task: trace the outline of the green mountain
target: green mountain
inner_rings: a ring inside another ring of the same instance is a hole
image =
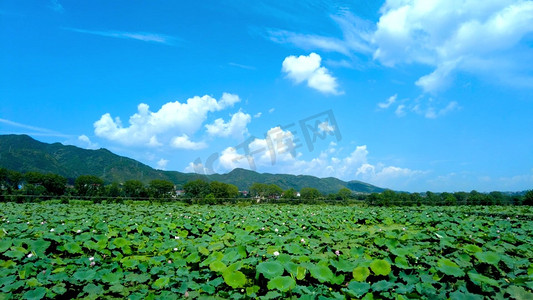
[[[246,190],[255,182],[279,185],[283,189],[293,188],[299,190],[304,187],[313,187],[324,193],[334,193],[345,187],[355,192],[380,192],[384,189],[358,181],[352,181],[346,182],[333,177],[321,178],[305,175],[297,175],[260,173],[243,169],[236,169],[226,174],[214,174],[206,176],[197,174],[157,170],[132,159],[114,154],[106,149],[90,150],[58,143],[49,144],[40,142],[26,135],[0,135],[0,167],[22,172],[35,171],[43,173],[55,173],[73,179],[81,175],[96,175],[108,182],[123,182],[129,179],[137,179],[146,183],[154,179],[164,179],[169,180],[180,186],[191,180],[201,178],[234,184],[241,190]]]

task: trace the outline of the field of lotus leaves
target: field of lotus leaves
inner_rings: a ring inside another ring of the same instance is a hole
[[[219,298],[299,299],[392,298],[398,299],[421,298],[444,299],[533,299],[533,209],[521,207],[415,207],[390,208],[320,205],[184,206],[173,204],[146,205],[106,204],[77,205],[67,204],[28,204],[0,203],[0,299],[87,298],[128,299]]]

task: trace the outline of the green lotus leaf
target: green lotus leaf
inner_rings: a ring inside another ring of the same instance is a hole
[[[355,281],[364,282],[369,275],[370,275],[370,271],[369,268],[360,266],[355,268],[352,273]]]
[[[520,300],[529,300],[533,299],[533,293],[530,292],[526,290],[522,287],[518,286],[511,286],[507,288],[506,291],[509,295],[515,299]]]
[[[331,265],[332,265],[339,271],[346,272],[350,272],[355,268],[356,264],[353,262],[340,258],[337,260],[331,260]]]
[[[228,267],[225,264],[218,260],[213,262],[209,265],[210,270],[216,272],[222,272]]]
[[[390,282],[387,280],[382,280],[372,284],[372,290],[375,291],[380,292],[387,291],[391,289],[395,286],[395,283],[391,282]]]
[[[464,271],[460,268],[457,264],[450,260],[445,258],[441,258],[437,263],[437,269],[447,275],[448,275],[456,277],[461,277],[465,275]]]
[[[161,289],[168,285],[170,281],[170,277],[160,277],[153,283],[152,287],[154,287],[156,289]]]
[[[120,248],[131,245],[131,242],[125,238],[119,237],[120,238],[115,238],[112,243],[117,247]]]
[[[258,264],[256,268],[259,273],[263,274],[264,278],[271,279],[275,277],[280,276],[284,273],[284,267],[279,262],[275,261],[266,261],[268,262],[263,262],[259,264]]]
[[[501,259],[500,255],[498,253],[491,251],[488,251],[484,252],[479,252],[475,253],[476,258],[480,260],[479,261],[493,265],[497,266]]]
[[[365,294],[370,290],[370,284],[365,282],[362,282],[352,281],[348,284],[348,288],[349,292],[353,294],[358,298],[362,297]]]
[[[66,251],[72,254],[79,254],[83,253],[81,246],[78,243],[74,242],[69,242],[65,244],[64,247]]]
[[[45,253],[48,248],[51,244],[51,242],[42,239],[39,239],[29,242],[29,250],[36,253],[36,255],[40,256],[44,256]]]
[[[477,246],[472,244],[467,244],[469,245],[464,245],[463,248],[465,251],[472,254],[473,253],[482,252],[482,248],[481,248]]]
[[[123,276],[123,273],[115,272],[111,272],[104,274],[101,278],[103,282],[113,284],[119,283]]]
[[[45,296],[46,292],[46,288],[42,287],[38,287],[34,289],[28,291],[23,294],[23,298],[29,300],[36,300],[43,299]]]
[[[480,286],[483,284],[488,284],[494,286],[499,286],[500,284],[498,281],[480,274],[473,272],[469,272],[468,275],[472,281],[474,283],[479,286]]]
[[[390,263],[384,260],[379,259],[375,259],[377,260],[372,261],[370,265],[371,270],[377,275],[381,275],[385,276],[389,274],[391,271],[391,267]]]
[[[238,271],[229,271],[227,270],[223,272],[223,274],[224,282],[233,288],[239,288],[244,286],[246,282],[246,278],[244,274],[242,272]]]
[[[406,269],[410,268],[409,264],[405,256],[397,256],[394,261],[394,264],[398,267],[404,269]]]
[[[269,281],[267,285],[268,289],[272,290],[274,289],[278,290],[282,292],[286,292],[292,289],[296,286],[296,282],[295,281],[292,277],[288,276],[277,276]]]
[[[103,294],[104,292],[104,290],[101,286],[90,283],[83,288],[83,291],[89,294],[89,296],[99,296]]]
[[[9,239],[3,239],[1,240],[0,241],[0,253],[2,253],[4,252],[11,247],[12,243],[13,242]]]
[[[80,281],[89,281],[93,279],[96,275],[96,271],[92,269],[86,269],[84,270],[80,270],[76,271],[73,275],[74,278]]]
[[[315,265],[309,268],[312,277],[316,278],[318,281],[322,283],[329,282],[333,279],[334,275],[333,273],[328,266],[322,265]]]
[[[5,251],[4,254],[5,256],[16,259],[20,259],[25,256],[25,252],[17,250],[7,250],[9,251]]]

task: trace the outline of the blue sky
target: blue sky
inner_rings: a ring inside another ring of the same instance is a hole
[[[399,0],[377,1],[201,1],[27,1],[3,0],[0,6],[0,134],[24,133],[44,142],[60,142],[91,149],[106,148],[118,154],[132,157],[156,168],[190,172],[225,173],[238,166],[262,172],[301,174],[365,181],[382,187],[410,191],[513,191],[533,188],[533,1],[419,1]]]

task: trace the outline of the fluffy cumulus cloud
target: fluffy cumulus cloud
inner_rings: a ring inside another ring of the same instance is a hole
[[[165,159],[161,158],[157,163],[157,165],[158,169],[163,170],[165,170],[167,165],[169,161]]]
[[[197,96],[190,98],[184,103],[178,101],[166,103],[157,111],[151,111],[149,105],[142,103],[137,106],[137,112],[129,118],[129,124],[125,127],[119,117],[114,118],[108,113],[102,115],[100,119],[94,123],[94,131],[97,136],[125,145],[152,146],[161,146],[170,142],[173,147],[187,149],[198,149],[203,148],[207,145],[202,142],[194,142],[190,140],[190,137],[201,128],[209,113],[223,110],[232,106],[240,100],[238,96],[232,94],[224,93],[219,100],[207,95],[201,97]],[[237,113],[237,118],[241,118],[235,121],[233,125],[230,129],[245,131],[242,127],[242,114]]]
[[[209,135],[213,136],[228,137],[241,138],[248,135],[247,124],[251,123],[251,115],[247,114],[240,111],[231,116],[231,118],[227,123],[221,118],[215,120],[214,123],[205,125],[206,130]]]
[[[418,178],[426,172],[377,163],[370,162],[368,157],[369,153],[366,145],[356,146],[354,150],[343,156],[336,147],[336,143],[331,143],[327,149],[319,153],[316,157],[309,159],[304,159],[302,154],[297,150],[302,146],[294,135],[289,130],[284,130],[279,127],[275,127],[270,129],[264,139],[253,139],[244,147],[229,147],[223,150],[215,160],[204,165],[200,162],[191,163],[184,171],[201,173],[226,172],[236,168],[243,168],[273,173],[306,174],[322,177],[328,177],[332,176],[346,180],[361,180],[384,187],[399,189],[403,188],[412,180]]]
[[[79,146],[81,146],[88,149],[96,149],[99,147],[98,143],[93,143],[88,136],[84,135],[80,135],[79,137],[78,135],[78,142],[82,144]]]
[[[171,146],[175,148],[182,149],[197,150],[202,149],[207,147],[207,144],[204,142],[197,142],[191,141],[188,135],[186,134],[182,134],[184,135],[178,136],[173,138],[171,142]]]
[[[516,60],[515,54],[520,55],[529,50],[518,47],[523,38],[533,32],[533,2],[517,0],[491,1],[460,0],[452,1],[440,0],[434,1],[412,0],[406,1],[388,0],[382,8],[382,13],[371,41],[375,47],[374,58],[389,66],[405,63],[419,63],[435,67],[434,71],[419,78],[416,84],[428,92],[435,92],[447,87],[454,72],[461,71],[482,74],[489,70],[499,70],[498,73],[515,74],[524,70],[521,62]]]
[[[494,80],[499,83],[529,88],[533,87],[533,79],[530,71],[533,65],[530,55],[530,43],[533,30],[533,1],[515,0],[489,1],[465,0],[387,0],[379,11],[380,17],[377,23],[363,20],[344,10],[332,17],[342,32],[342,38],[298,33],[281,30],[270,30],[268,36],[273,42],[291,44],[308,51],[319,50],[329,52],[337,52],[350,57],[361,54],[371,56],[383,65],[391,67],[400,65],[413,64],[429,66],[433,69],[428,74],[422,74],[414,83],[425,92],[434,94],[447,88],[453,83],[454,75],[460,72]]]
[[[338,95],[343,93],[338,88],[337,79],[331,75],[329,71],[325,67],[321,66],[321,56],[315,53],[311,53],[309,56],[302,55],[297,57],[295,56],[289,56],[285,58],[282,64],[282,71],[286,74],[288,78],[299,84],[305,81],[308,86],[325,94],[329,94]]]

